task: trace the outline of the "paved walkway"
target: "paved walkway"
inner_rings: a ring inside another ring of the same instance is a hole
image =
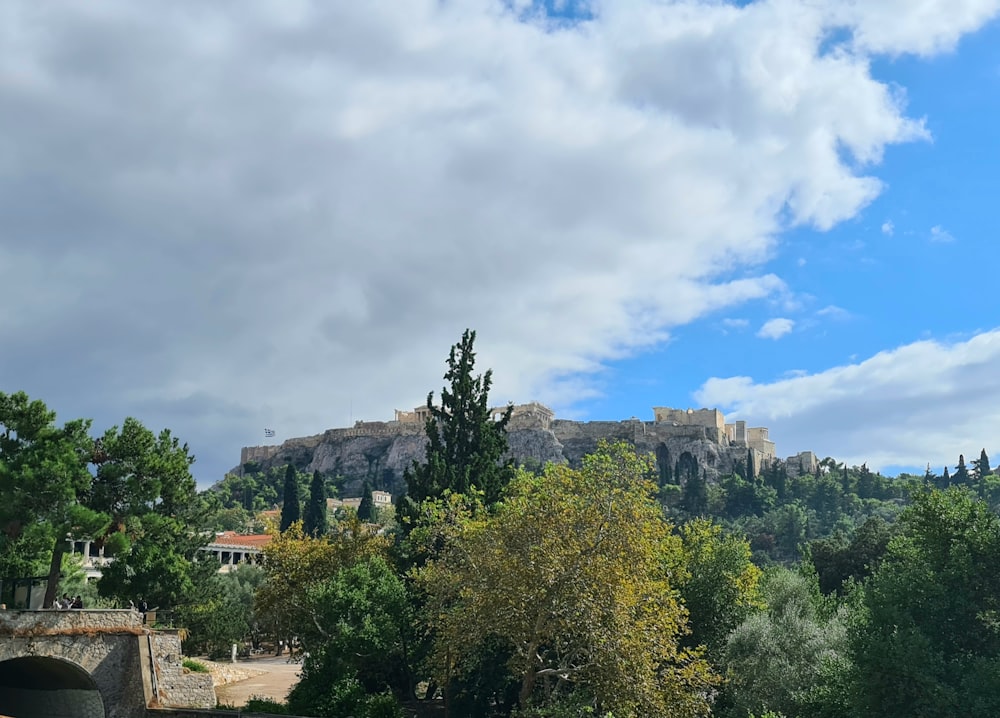
[[[235,682],[216,686],[217,702],[235,707],[244,707],[250,698],[259,697],[284,702],[290,689],[298,682],[301,668],[301,663],[289,663],[287,657],[266,656],[239,661],[236,666],[260,671],[260,674]]]

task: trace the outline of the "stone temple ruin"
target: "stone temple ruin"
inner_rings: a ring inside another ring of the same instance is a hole
[[[511,457],[520,464],[540,466],[550,461],[578,466],[585,455],[594,451],[601,440],[629,442],[642,452],[654,454],[661,479],[679,478],[697,468],[710,481],[735,472],[752,460],[754,474],[779,461],[766,427],[751,427],[744,421],[726,422],[723,413],[716,409],[678,409],[654,406],[652,422],[635,418],[619,421],[577,421],[557,418],[550,408],[538,402],[514,405],[507,431]],[[353,427],[330,429],[322,434],[288,440],[279,445],[243,447],[237,473],[292,463],[301,471],[318,471],[343,477],[344,496],[359,495],[363,481],[369,481],[373,487],[399,495],[404,489],[402,473],[413,461],[423,460],[425,443],[424,428],[430,412],[425,405],[409,411],[397,410],[392,421],[356,421]],[[807,451],[787,458],[784,462],[789,475],[814,472],[818,463],[814,453]],[[508,407],[493,408],[493,417],[498,418]]]

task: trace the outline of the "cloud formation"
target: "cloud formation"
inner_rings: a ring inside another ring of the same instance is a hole
[[[981,449],[998,450],[996,428],[1000,423],[1000,328],[951,344],[932,341],[919,341],[857,362],[816,373],[790,376],[771,383],[758,383],[747,377],[711,378],[695,395],[704,405],[724,407],[729,417],[749,416],[767,426],[781,456],[807,449],[856,465],[867,462],[870,467],[901,466],[922,468],[928,461],[938,474],[946,464],[953,468],[960,454],[977,458]]]
[[[886,145],[926,137],[922,123],[906,116],[903,92],[870,76],[870,54],[944,51],[997,12],[997,2],[798,2],[764,0],[741,7],[715,2],[595,2],[589,20],[557,23],[494,0],[341,3],[268,1],[217,6],[197,2],[68,4],[13,0],[0,9],[0,103],[5,115],[0,141],[0,283],[14,309],[0,318],[0,386],[48,400],[63,416],[94,416],[101,427],[133,414],[155,428],[171,426],[199,455],[198,478],[205,484],[236,463],[239,445],[259,442],[264,425],[295,436],[416,405],[440,380],[446,350],[467,326],[478,329],[481,365],[495,367],[497,399],[537,398],[566,407],[586,389],[584,377],[607,361],[666,341],[673,326],[785,290],[784,280],[763,268],[782,230],[802,224],[824,229],[855,215],[882,187],[872,172]],[[827,46],[834,31],[847,33],[841,44]]]
[[[795,325],[795,321],[787,318],[774,318],[765,322],[757,332],[757,337],[776,340],[791,332]]]

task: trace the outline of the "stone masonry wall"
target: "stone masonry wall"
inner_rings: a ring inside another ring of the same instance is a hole
[[[185,673],[183,666],[183,659],[180,637],[174,633],[153,633],[150,637],[155,668],[156,697],[154,703],[156,707],[196,708],[215,708],[217,701],[211,676],[204,673]]]

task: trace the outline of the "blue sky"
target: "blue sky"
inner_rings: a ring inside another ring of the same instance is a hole
[[[477,329],[481,367],[493,367],[497,401],[544,400],[561,416],[583,419],[652,418],[651,406],[711,406],[770,429],[781,456],[805,450],[889,472],[955,465],[958,455],[1000,454],[1000,326],[995,296],[1000,94],[1000,0],[751,2],[645,0],[580,3],[467,0],[333,4],[260,0],[240,8],[194,2],[82,5],[14,0],[0,10],[0,277],[7,312],[0,316],[0,391],[26,390],[68,418],[88,416],[100,430],[134,415],[156,430],[169,426],[196,453],[195,475],[204,487],[237,463],[241,445],[263,443],[265,426],[283,440],[413,407],[440,385],[448,348],[467,326]]]

